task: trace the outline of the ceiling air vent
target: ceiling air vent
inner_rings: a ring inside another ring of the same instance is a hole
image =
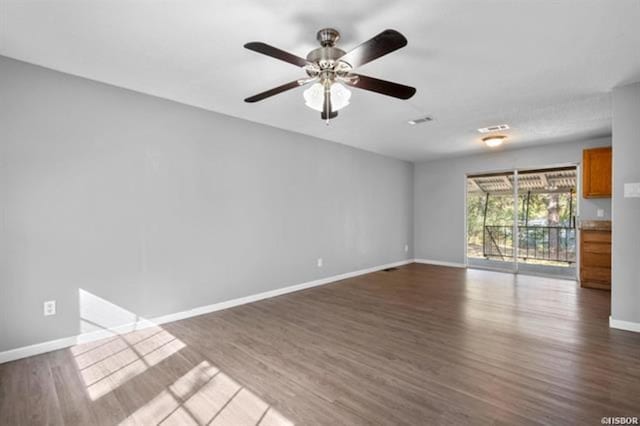
[[[503,131],[509,129],[509,126],[506,124],[500,124],[502,125],[497,125],[478,129],[478,132],[485,134],[485,133],[489,133],[497,131]]]
[[[420,124],[433,121],[435,119],[431,116],[427,116],[423,117],[411,120],[408,121],[408,124],[413,125]]]

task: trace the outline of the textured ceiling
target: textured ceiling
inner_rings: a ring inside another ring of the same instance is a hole
[[[409,160],[417,161],[484,150],[476,128],[508,122],[509,148],[610,134],[610,90],[617,85],[640,80],[640,0],[476,1],[299,1],[109,0],[0,0],[0,54],[27,62],[238,117]],[[304,107],[301,88],[256,104],[244,104],[245,97],[304,75],[298,68],[243,49],[243,43],[259,39],[302,56],[317,46],[314,33],[327,25],[342,31],[341,48],[347,49],[387,28],[397,29],[409,39],[409,46],[361,68],[361,73],[414,86],[419,90],[412,100],[403,101],[354,89],[351,104],[327,127],[316,112]],[[434,122],[416,126],[407,125],[407,120],[428,114],[436,117]]]

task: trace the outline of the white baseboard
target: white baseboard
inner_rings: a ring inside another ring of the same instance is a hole
[[[199,307],[150,319],[142,319],[135,323],[125,324],[105,330],[95,331],[49,341],[0,352],[0,364],[19,359],[69,347],[82,343],[86,343],[108,337],[150,327],[209,313],[290,293],[378,271],[389,268],[414,263],[414,258],[337,275],[256,294],[213,304]]]
[[[610,328],[618,329],[640,333],[640,323],[614,319],[611,317],[609,317],[609,322]]]
[[[426,259],[414,259],[414,263],[428,264],[442,266],[454,267],[459,268],[466,268],[466,265],[462,263],[450,262],[434,260]]]
[[[68,337],[45,342],[22,347],[2,352],[0,352],[0,364],[11,361],[56,350],[71,346],[77,344],[77,336]]]
[[[152,322],[157,325],[188,318],[213,312],[278,296],[342,280],[361,275],[378,271],[389,268],[413,263],[413,258],[405,260],[333,276],[273,290],[227,301],[205,306],[199,307],[189,310],[162,316],[153,319]]]

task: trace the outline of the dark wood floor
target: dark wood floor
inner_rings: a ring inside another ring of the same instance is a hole
[[[574,282],[488,272],[413,264],[388,272],[378,272],[332,284],[35,357],[0,365],[0,423],[10,425],[35,424],[258,424],[265,425],[288,424],[599,424],[602,416],[640,416],[640,335],[608,328],[609,293],[579,288]]]

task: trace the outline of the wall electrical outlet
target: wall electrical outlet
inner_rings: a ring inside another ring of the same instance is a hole
[[[322,258],[318,258],[317,261],[317,267],[322,267],[323,265],[323,260]]]
[[[409,251],[409,246],[407,245],[404,246],[404,251],[407,252]]]
[[[55,315],[56,313],[56,302],[57,301],[54,300],[50,301],[45,301],[43,307],[44,312],[44,316],[48,316]]]
[[[604,217],[604,209],[598,208],[596,211],[596,213],[597,217],[602,218],[600,217]]]

